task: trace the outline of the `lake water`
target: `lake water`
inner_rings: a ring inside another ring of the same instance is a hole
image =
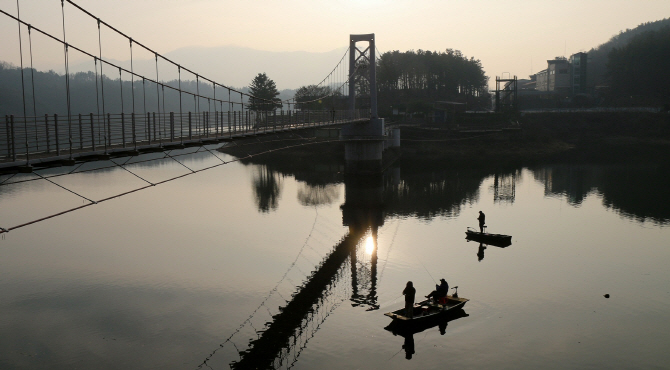
[[[509,368],[667,368],[670,361],[670,198],[666,173],[652,166],[596,165],[552,165],[496,171],[417,167],[402,159],[381,178],[362,179],[343,177],[337,165],[313,163],[304,171],[289,172],[274,165],[233,162],[11,231],[0,242],[0,369],[221,369],[257,366],[302,369]],[[100,199],[157,182],[222,162],[211,153],[202,151],[177,157],[127,166],[134,174],[118,168],[54,177],[50,180],[91,200]],[[9,228],[89,202],[45,180],[8,184],[36,177],[30,174],[0,177],[0,227]],[[391,322],[383,313],[403,307],[402,291],[408,279],[414,282],[418,298],[430,292],[441,277],[467,299],[463,317],[403,337],[384,329]],[[476,227],[478,211],[486,212],[488,232],[513,235],[511,247],[502,248],[465,241],[466,227]],[[42,176],[62,174],[75,168],[40,170]],[[97,162],[83,165],[78,171],[111,163]],[[233,158],[216,152],[226,162]]]

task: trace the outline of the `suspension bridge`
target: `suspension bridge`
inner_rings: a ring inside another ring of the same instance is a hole
[[[121,196],[229,163],[220,158],[207,147],[213,144],[256,136],[341,126],[340,139],[346,140],[345,158],[356,170],[380,167],[383,150],[387,142],[384,122],[377,114],[375,64],[377,51],[373,34],[350,35],[348,51],[315,87],[323,87],[324,94],[300,100],[292,99],[281,101],[254,96],[202,75],[155,51],[70,0],[60,0],[63,33],[58,35],[26,22],[21,16],[19,0],[15,10],[0,9],[4,22],[14,22],[17,26],[20,81],[21,114],[7,114],[0,126],[0,173],[9,174],[0,183],[4,187],[23,181],[42,180],[57,184],[49,178],[60,175],[43,176],[38,172],[41,168],[74,164],[95,160],[108,160],[149,184],[108,198],[94,200],[63,187],[89,203],[19,225],[0,229],[0,234]],[[349,201],[343,207],[345,225],[349,226],[349,233],[340,239],[313,269],[298,288],[277,312],[272,312],[266,302],[275,294],[280,295],[278,288],[295,266],[294,262],[280,281],[244,323],[203,361],[199,368],[209,367],[219,359],[234,368],[290,368],[324,321],[345,300],[356,306],[376,308],[377,262],[376,241],[370,257],[360,251],[361,240],[369,233],[376,239],[377,230],[384,220],[380,205],[360,204],[352,199],[367,199],[365,195],[352,196],[350,191]],[[115,163],[114,157],[136,157],[143,153],[164,152],[164,157],[179,162],[171,151],[195,146],[216,156],[222,162],[196,171],[185,166],[190,172],[154,184],[133,173],[125,163]],[[44,89],[33,65],[34,41],[36,37],[62,47],[64,73],[61,87],[66,102],[59,112],[46,112],[37,92]],[[68,18],[73,12],[92,19],[98,27],[76,32],[97,34],[97,50],[73,44],[66,33]],[[72,87],[75,75],[70,71],[73,54],[93,61],[93,78],[84,97]],[[130,57],[129,69],[110,58],[102,36],[104,31],[125,39]],[[138,49],[153,56],[155,66],[153,75],[135,70],[133,55]],[[253,325],[263,306],[271,317],[260,331]],[[32,173],[38,177],[8,182],[15,173]],[[82,100],[94,101],[93,111],[82,108],[87,106]],[[160,77],[171,73],[178,75],[175,81]],[[362,91],[366,102],[362,104],[356,96]],[[309,109],[313,102],[319,102],[320,109]],[[195,90],[192,85],[184,75],[195,79]],[[356,46],[361,42],[369,44],[363,50]],[[62,175],[77,173],[76,168]],[[232,356],[223,355],[232,349]],[[362,193],[370,194],[365,186]]]
[[[17,28],[22,114],[6,114],[0,126],[0,172],[31,172],[35,168],[57,165],[72,165],[77,161],[94,160],[203,145],[253,136],[332,126],[343,126],[342,138],[350,141],[363,140],[347,149],[347,159],[380,161],[385,124],[377,115],[375,64],[377,51],[373,34],[349,36],[349,49],[337,64],[316,86],[323,95],[300,100],[292,99],[281,101],[254,96],[202,75],[154,50],[70,0],[61,0],[59,17],[62,22],[62,34],[51,33],[22,19],[19,0],[15,9],[0,9],[4,22],[14,22]],[[55,87],[41,81],[33,64],[34,45],[47,43],[61,47],[64,73],[59,88],[66,99],[60,112],[46,112],[44,102],[39,99],[41,89]],[[79,29],[75,32],[97,37],[97,50],[74,44],[67,37],[73,33],[67,19],[76,17],[89,17],[98,26],[91,29]],[[92,81],[75,93],[73,85],[76,75],[70,71],[73,58],[92,60]],[[129,67],[108,57],[111,52],[103,40],[103,34],[119,37],[125,41],[130,59]],[[153,72],[135,69],[137,52],[153,56]],[[356,91],[365,91],[366,101],[357,103]],[[176,73],[177,79],[168,81],[162,77]],[[368,47],[362,50],[356,46],[359,42],[368,43]],[[308,109],[313,102],[319,102],[320,109]]]
[[[330,314],[342,304],[348,301],[351,305],[369,310],[378,309],[376,287],[382,276],[377,276],[378,230],[384,218],[379,207],[368,209],[359,205],[348,204],[343,212],[344,222],[349,228],[348,233],[337,241],[323,256],[310,246],[318,241],[314,236],[318,233],[331,241],[338,233],[330,227],[332,221],[322,220],[317,211],[312,229],[298,255],[277,284],[238,329],[228,337],[204,359],[198,368],[212,368],[228,363],[232,369],[292,368],[310,339],[314,337]],[[322,259],[315,265],[310,266],[311,272],[302,274],[303,281],[292,293],[289,301],[279,291],[290,274],[300,274],[296,263],[308,253]],[[270,302],[275,295],[284,300],[276,311]],[[366,190],[347,186],[348,193],[366,192]],[[394,244],[395,236],[386,248],[390,251]],[[262,322],[267,313],[270,317],[269,321]],[[396,233],[400,221],[396,222]],[[385,268],[388,255],[383,262]],[[350,217],[356,212],[357,217]]]

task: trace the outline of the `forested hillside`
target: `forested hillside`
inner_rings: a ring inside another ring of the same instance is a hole
[[[593,87],[603,85],[607,85],[607,71],[608,57],[611,51],[616,48],[621,48],[629,44],[635,37],[645,33],[658,31],[666,27],[670,26],[670,18],[657,21],[644,23],[633,29],[627,29],[614,36],[608,41],[588,51],[588,78],[587,85]]]
[[[626,45],[612,49],[608,55],[607,73],[610,95],[614,103],[618,104],[647,105],[665,105],[670,104],[670,67],[670,23],[660,28],[643,32],[633,36]]]

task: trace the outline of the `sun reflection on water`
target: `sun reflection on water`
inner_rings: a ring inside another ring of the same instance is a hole
[[[371,255],[372,255],[373,251],[374,251],[375,247],[374,241],[372,236],[368,236],[365,241],[365,250],[366,254]]]

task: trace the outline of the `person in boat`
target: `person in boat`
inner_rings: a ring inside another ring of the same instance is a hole
[[[404,336],[404,343],[402,347],[405,351],[406,357],[404,357],[408,360],[412,360],[412,356],[415,352],[415,347],[413,335],[414,334],[410,333]]]
[[[413,286],[412,281],[408,281],[405,288],[402,293],[405,297],[405,315],[408,319],[413,317],[413,309],[415,298],[416,290]]]
[[[431,299],[431,298],[437,301],[441,298],[446,297],[449,289],[449,285],[448,284],[444,278],[440,279],[440,285],[436,285],[436,289],[426,296],[426,298]]]
[[[478,219],[479,223],[480,233],[483,233],[483,230],[485,226],[485,214],[481,211],[479,211],[479,215],[477,219]]]
[[[481,241],[478,249],[477,258],[478,256],[478,261],[481,262],[484,258],[484,251],[486,248],[486,247]]]

